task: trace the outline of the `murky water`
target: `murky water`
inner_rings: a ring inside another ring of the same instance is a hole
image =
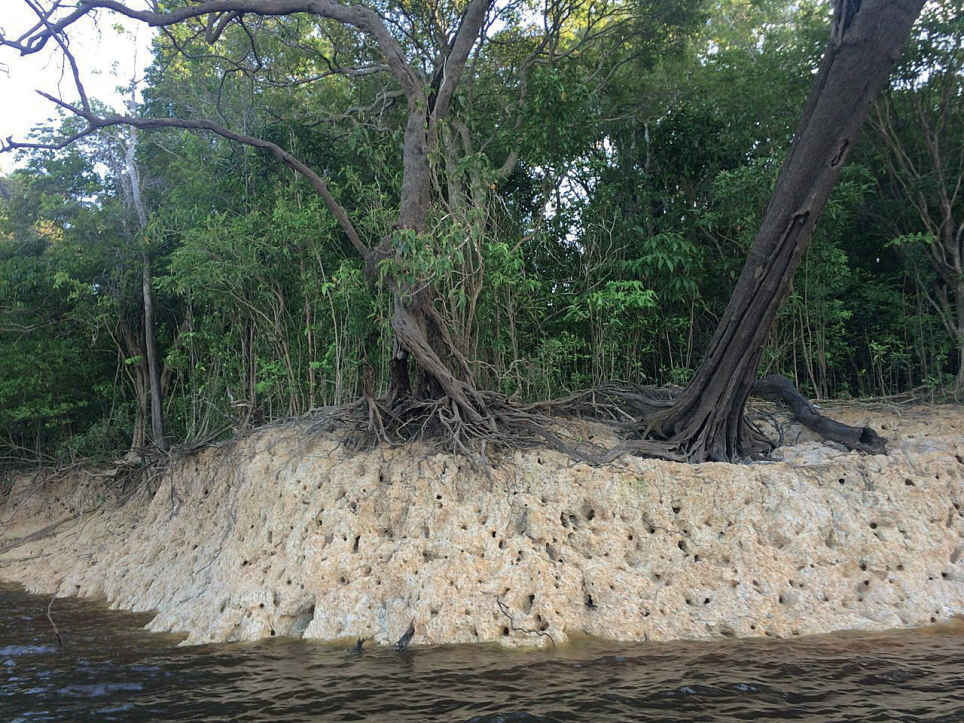
[[[176,637],[148,634],[139,627],[150,617],[114,612],[81,600],[57,599],[52,614],[66,645],[60,650],[46,615],[48,600],[24,594],[11,586],[0,586],[0,720],[264,720],[479,721],[622,720],[847,720],[964,721],[964,624],[920,631],[865,635],[852,634],[779,641],[742,641],[617,645],[588,641],[552,650],[516,653],[495,648],[460,646],[410,649],[403,653],[375,648],[356,655],[345,650],[299,640],[178,648]]]

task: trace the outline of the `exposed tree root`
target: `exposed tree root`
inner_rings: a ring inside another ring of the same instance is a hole
[[[574,458],[594,461],[606,451],[583,440],[567,439],[565,433],[559,431],[559,422],[537,408],[514,405],[500,394],[488,392],[473,392],[474,400],[481,413],[468,418],[463,413],[463,406],[447,397],[431,400],[417,400],[410,398],[392,404],[366,396],[352,405],[323,411],[314,427],[346,430],[345,444],[354,448],[367,448],[380,444],[397,445],[417,441],[430,443],[441,451],[456,453],[476,462],[485,463],[489,452],[545,446],[559,450]]]
[[[770,375],[754,383],[752,395],[788,405],[799,422],[826,439],[843,445],[849,449],[874,454],[886,453],[886,440],[878,435],[876,431],[868,427],[854,427],[840,423],[823,415],[805,398],[798,392],[790,380],[780,375]]]
[[[670,385],[663,387],[634,385],[621,382],[609,382],[599,386],[578,392],[560,399],[536,403],[529,406],[530,409],[541,409],[554,414],[575,417],[588,417],[630,431],[638,426],[639,420],[651,417],[658,412],[671,407],[682,388]]]
[[[513,403],[499,393],[472,391],[472,397],[479,414],[466,418],[463,405],[445,396],[432,400],[407,399],[393,404],[367,395],[352,405],[322,412],[314,427],[347,430],[346,444],[357,449],[381,444],[396,445],[417,441],[430,443],[441,451],[453,452],[483,465],[489,461],[487,455],[499,451],[541,447],[553,449],[580,461],[595,465],[607,464],[625,453],[682,462],[704,461],[693,457],[684,438],[659,439],[640,432],[672,406],[682,390],[678,387],[639,386],[623,383],[608,383],[561,399],[525,405]],[[885,453],[885,442],[873,429],[850,427],[821,415],[784,376],[772,375],[756,383],[752,395],[789,405],[796,419],[828,440],[865,453]],[[745,449],[750,447],[763,457],[783,441],[783,433],[775,419],[770,421],[781,437],[771,441],[745,414],[740,422],[744,427]],[[606,425],[623,439],[613,446],[603,446],[566,425],[573,420],[589,420]]]

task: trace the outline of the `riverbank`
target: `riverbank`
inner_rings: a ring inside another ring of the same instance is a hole
[[[964,409],[960,405],[927,407],[834,407],[823,411],[848,424],[869,424],[890,439],[887,456],[860,456],[806,439],[777,451],[780,461],[747,465],[717,464],[686,465],[627,457],[597,469],[548,451],[522,451],[480,471],[457,458],[414,447],[351,453],[327,432],[309,432],[308,422],[258,430],[249,437],[173,461],[160,476],[123,486],[114,469],[20,476],[0,504],[0,580],[23,584],[30,592],[102,598],[115,608],[156,612],[149,629],[184,632],[189,643],[247,640],[277,636],[393,642],[415,621],[414,644],[494,642],[512,646],[552,645],[585,635],[621,641],[805,635],[846,629],[877,630],[941,623],[964,612]]]

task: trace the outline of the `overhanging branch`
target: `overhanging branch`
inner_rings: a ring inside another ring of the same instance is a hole
[[[96,9],[106,9],[154,27],[168,27],[188,20],[210,16],[205,26],[205,39],[209,42],[216,42],[231,23],[242,19],[243,15],[278,16],[306,13],[333,20],[356,28],[372,37],[393,74],[407,92],[416,93],[421,91],[419,75],[406,61],[404,51],[374,10],[359,4],[346,5],[332,0],[205,0],[166,12],[151,10],[138,10],[116,0],[80,0],[77,8],[58,19],[54,19],[59,3],[45,10],[40,9],[41,21],[16,39],[0,38],[0,44],[17,50],[23,55],[33,54],[42,50],[51,39],[59,36],[70,26]]]
[[[84,129],[58,141],[49,143],[18,142],[8,138],[0,143],[0,152],[25,149],[59,150],[84,137],[104,128],[123,125],[146,130],[177,128],[210,132],[236,142],[271,152],[278,160],[307,179],[322,199],[357,252],[366,261],[372,252],[361,239],[350,219],[346,210],[332,194],[324,178],[299,159],[277,144],[267,140],[235,132],[206,119],[193,120],[173,118],[143,118],[113,114],[98,116],[91,111],[66,102],[42,91],[37,91],[40,95],[86,121],[87,125]]]

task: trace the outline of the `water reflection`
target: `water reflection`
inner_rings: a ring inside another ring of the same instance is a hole
[[[46,615],[47,601],[0,586],[0,719],[17,721],[188,719],[218,720],[533,721],[592,720],[851,720],[964,721],[964,625],[888,634],[827,636],[783,641],[733,641],[619,646],[587,640],[554,650],[515,652],[485,647],[452,646],[401,652],[368,646],[361,654],[301,640],[179,648],[177,637],[149,634],[140,629],[149,616],[113,612],[79,600],[56,600],[53,614],[67,646],[59,651]]]

